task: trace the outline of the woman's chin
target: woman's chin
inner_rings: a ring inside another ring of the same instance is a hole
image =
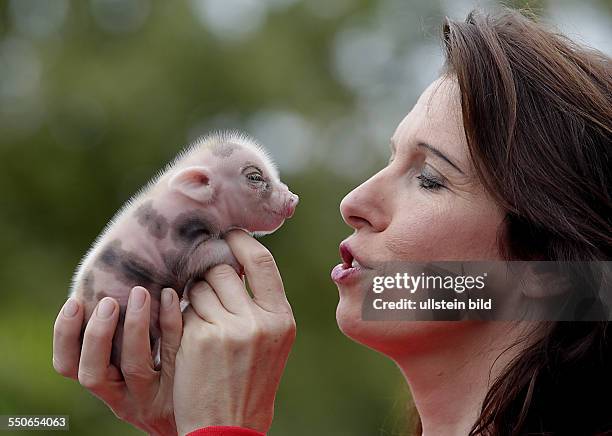
[[[341,297],[336,310],[336,318],[338,326],[343,334],[356,342],[384,353],[389,350],[390,343],[397,341],[391,337],[399,333],[402,337],[397,339],[404,341],[410,329],[408,323],[404,323],[404,327],[399,329],[397,327],[398,321],[372,321],[364,320],[362,316],[362,306],[361,301],[352,301],[351,297]]]
[[[336,318],[338,326],[344,335],[356,342],[387,355],[392,358],[410,353],[430,352],[443,347],[452,346],[452,342],[458,340],[467,331],[473,329],[476,323],[463,321],[419,321],[397,320],[364,320],[362,316],[362,308],[361,301],[356,301],[348,295],[341,297],[336,310]]]

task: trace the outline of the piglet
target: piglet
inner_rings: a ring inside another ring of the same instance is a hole
[[[231,265],[239,272],[241,268],[222,236],[231,229],[243,229],[255,236],[273,233],[293,214],[299,199],[279,179],[277,168],[267,152],[250,137],[235,131],[223,131],[201,138],[186,148],[120,209],[102,231],[79,264],[72,280],[70,295],[82,303],[85,309],[85,321],[89,320],[97,303],[106,296],[114,297],[120,305],[120,316],[113,342],[111,362],[119,368],[125,313],[130,290],[137,285],[145,287],[151,294],[150,340],[159,364],[159,307],[162,288],[175,288],[180,298],[191,283],[201,278],[208,269],[222,263]],[[187,305],[183,299],[181,307]]]

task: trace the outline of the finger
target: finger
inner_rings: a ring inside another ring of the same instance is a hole
[[[206,280],[214,290],[220,301],[229,312],[237,314],[243,312],[252,304],[252,300],[248,294],[246,289],[244,283],[233,268],[229,265],[221,264],[209,269],[204,276]]]
[[[220,323],[227,319],[229,313],[222,304],[211,286],[205,281],[200,281],[190,288],[189,293],[189,298],[191,306],[198,315],[203,319],[211,323]]]
[[[154,370],[152,361],[149,331],[150,315],[150,296],[147,290],[141,286],[136,286],[130,291],[124,324],[124,332],[121,356],[121,369],[128,389],[134,398],[146,399],[152,397],[157,388],[158,373]]]
[[[251,290],[254,296],[253,301],[264,309],[274,312],[286,312],[291,310],[284,291],[282,280],[274,259],[266,247],[242,230],[232,230],[226,234],[225,238],[238,262],[244,266],[246,276]]]
[[[113,298],[105,297],[98,304],[86,326],[78,371],[78,379],[81,385],[88,389],[111,405],[121,393],[113,382],[117,380],[118,371],[115,367],[109,364],[113,338],[119,314],[118,304]]]
[[[201,332],[203,328],[214,328],[215,325],[205,320],[196,312],[192,305],[189,305],[182,314],[183,320],[183,334],[181,340],[182,347],[186,340],[188,341],[189,332],[196,331]]]
[[[183,340],[185,335],[185,331],[192,328],[193,323],[197,323],[202,322],[202,318],[200,316],[191,305],[186,308],[182,314],[183,318]]]
[[[177,360],[180,359],[181,352],[183,359],[195,350],[202,349],[201,336],[205,331],[204,329],[210,328],[214,329],[216,325],[202,319],[200,315],[195,310],[191,304],[182,312],[183,322],[183,332],[179,349],[177,356]],[[180,365],[177,361],[176,366]]]
[[[57,317],[54,325],[53,348],[53,367],[59,374],[76,380],[78,376],[78,370],[81,348],[81,341],[80,337],[84,314],[81,306],[75,298],[69,298],[64,305]]]
[[[160,314],[161,340],[161,369],[160,390],[163,392],[170,392],[173,388],[176,355],[180,345],[182,335],[183,321],[180,309],[178,296],[174,290],[170,288],[166,288],[162,290]]]

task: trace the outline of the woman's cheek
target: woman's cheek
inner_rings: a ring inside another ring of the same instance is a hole
[[[454,202],[448,201],[432,202],[427,207],[415,208],[392,222],[386,233],[385,247],[388,252],[387,258],[410,261],[421,261],[479,259],[494,259],[499,257],[496,240],[498,230],[503,220],[503,213],[493,204],[482,205],[467,202],[462,199]]]
[[[385,243],[385,249],[389,252],[386,258],[410,261],[422,261],[476,259],[489,259],[498,257],[496,241],[498,228],[501,224],[501,219],[493,221],[480,219],[476,216],[469,216],[464,219],[453,219],[449,216],[439,220],[427,222],[420,220],[405,222],[393,229],[389,229]]]
[[[460,259],[482,260],[486,259],[490,260],[499,259],[500,256],[497,244],[497,236],[503,224],[504,216],[504,211],[493,202],[484,199],[479,202],[464,203],[464,207],[457,212],[455,222],[450,224],[456,229],[453,244],[456,249],[455,258]]]
[[[426,212],[419,212],[415,210],[398,220],[394,221],[388,230],[385,243],[386,249],[390,252],[388,257],[395,260],[418,261],[427,261],[445,258],[447,247],[447,241],[453,236],[448,226],[453,223],[446,214],[430,209]]]

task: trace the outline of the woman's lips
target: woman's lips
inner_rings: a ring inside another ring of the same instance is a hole
[[[362,267],[358,265],[355,267],[350,267],[346,268],[344,264],[338,264],[333,268],[331,272],[331,276],[332,280],[338,284],[347,284],[357,279],[359,275],[359,273],[363,271]]]
[[[331,279],[338,284],[346,284],[357,279],[360,273],[366,268],[359,263],[354,257],[347,242],[343,241],[339,247],[340,256],[343,262],[337,265],[331,270]]]

